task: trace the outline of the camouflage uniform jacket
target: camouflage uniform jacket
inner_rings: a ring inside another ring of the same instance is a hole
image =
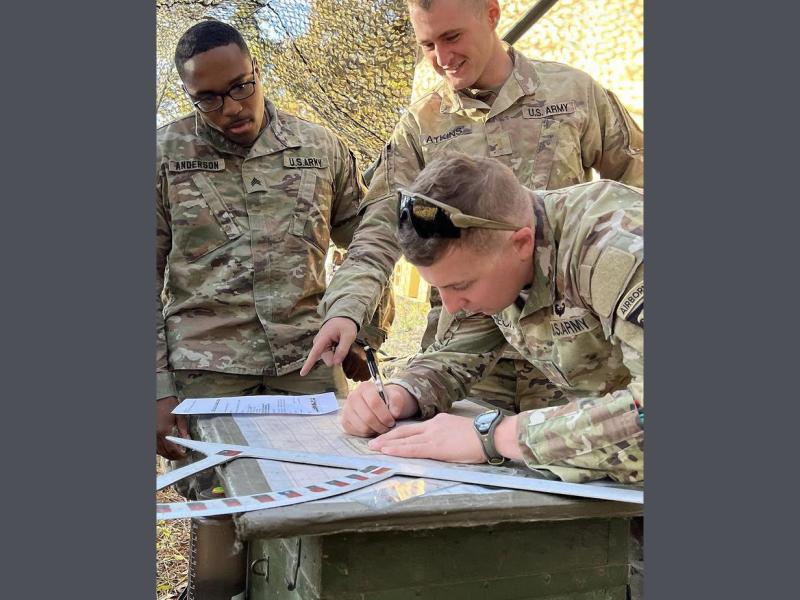
[[[358,207],[365,191],[352,152],[334,135],[322,127],[279,111],[267,100],[265,109],[270,122],[250,149],[237,146],[192,114],[157,130],[156,193],[157,249],[157,398],[175,394],[171,369],[198,369],[237,374],[284,375],[301,367],[321,323],[316,308],[325,289],[325,259],[331,237],[340,247],[347,247],[359,222]]]
[[[641,190],[615,182],[597,181],[555,191],[532,192],[535,220],[534,272],[531,288],[524,290],[515,304],[492,316],[460,313],[454,317],[444,310],[435,341],[424,353],[418,354],[389,381],[405,387],[417,400],[424,418],[448,409],[453,401],[466,397],[471,386],[498,360],[507,342],[573,400],[564,405],[521,413],[518,434],[526,463],[533,468],[545,467],[567,480],[580,481],[609,475],[620,481],[640,481],[643,477],[643,432],[634,403],[643,407],[643,230]]]
[[[401,119],[384,149],[364,200],[365,216],[348,251],[348,259],[337,273],[323,298],[319,311],[327,319],[342,315],[360,323],[374,311],[379,291],[388,279],[400,254],[395,235],[397,224],[397,189],[411,184],[425,165],[449,151],[458,151],[473,156],[491,156],[509,166],[522,184],[531,189],[554,189],[590,181],[592,167],[603,177],[643,188],[643,134],[616,97],[583,72],[559,63],[532,61],[510,48],[514,69],[491,106],[451,89],[444,80],[432,91],[413,104]]]

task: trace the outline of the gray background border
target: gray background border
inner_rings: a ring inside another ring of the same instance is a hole
[[[153,447],[152,377],[153,235],[152,209],[154,9],[143,2],[93,2],[6,7],[3,40],[4,219],[2,312],[4,324],[4,448],[21,452],[6,468],[7,503],[21,503],[6,511],[8,560],[4,597],[151,598],[154,590]],[[648,151],[648,389],[647,599],[790,597],[796,586],[796,498],[779,482],[794,478],[796,467],[780,463],[796,456],[797,393],[788,386],[797,370],[793,305],[796,289],[797,190],[785,189],[796,173],[796,81],[794,15],[778,14],[768,4],[646,2],[646,120]],[[59,507],[55,514],[43,513],[55,497]]]
[[[3,447],[20,458],[6,463],[3,598],[107,598],[139,600],[155,597],[153,312],[154,300],[154,254],[153,177],[155,8],[147,2],[72,2],[68,3],[14,3],[3,8],[3,94],[3,294]]]
[[[787,131],[797,119],[796,71],[786,40],[796,39],[796,20],[767,3],[648,2],[645,15],[645,82],[647,147],[646,204],[649,303],[646,360],[648,411],[645,583],[648,600],[705,599],[770,599],[796,596],[796,543],[789,533],[798,502],[782,484],[797,471],[780,463],[796,456],[797,391],[789,384],[797,371],[796,326],[790,324],[796,290],[797,265],[790,267],[782,257],[796,257],[797,192],[786,189],[797,171],[796,135]]]

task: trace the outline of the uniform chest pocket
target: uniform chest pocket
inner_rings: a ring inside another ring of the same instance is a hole
[[[551,319],[550,326],[553,342],[551,357],[554,365],[571,387],[596,391],[604,389],[610,374],[622,366],[614,346],[606,339],[599,320],[591,313],[587,312]]]
[[[595,385],[594,378],[607,369],[613,347],[605,338],[600,322],[591,312],[580,308],[572,307],[558,315],[553,314],[527,324],[524,333],[526,353],[523,354],[554,384],[571,389],[600,390],[604,385]]]
[[[288,231],[294,237],[310,244],[323,254],[327,252],[330,241],[330,217],[332,193],[332,183],[310,168],[302,171],[295,205],[288,223]]]
[[[559,120],[552,118],[542,119],[531,176],[530,186],[534,189],[548,189],[552,170],[556,160],[559,143],[559,129],[561,124]]]
[[[187,262],[193,262],[242,235],[242,231],[228,207],[205,173],[195,173],[190,176],[173,182],[171,198],[172,202],[172,229],[174,244]]]

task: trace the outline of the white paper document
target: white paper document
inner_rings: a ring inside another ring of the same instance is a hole
[[[381,459],[384,455],[367,449],[368,439],[351,436],[344,433],[337,418],[331,415],[291,421],[251,416],[233,417],[249,446],[265,447],[344,456],[376,455],[376,464],[382,464]],[[503,491],[469,484],[395,476],[390,479],[373,485],[366,489],[327,499],[318,500],[319,503],[357,501],[373,506],[387,504],[425,494],[491,493]],[[272,490],[304,486],[340,476],[342,469],[312,465],[296,464],[265,460],[259,460],[259,465]],[[473,416],[481,412],[482,407],[468,401],[454,403],[452,412],[465,416]],[[434,461],[421,460],[426,463]]]
[[[339,407],[334,392],[318,394],[297,396],[281,395],[266,395],[212,398],[192,398],[184,400],[173,410],[173,414],[189,415],[204,414],[211,414],[216,415],[227,414],[272,415],[278,414],[287,415],[322,415],[337,411]]]

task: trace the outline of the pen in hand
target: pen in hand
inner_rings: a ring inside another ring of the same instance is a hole
[[[378,369],[378,365],[374,353],[368,344],[364,346],[364,347],[368,368],[374,383],[378,390],[379,395],[388,408],[388,402],[386,397],[382,380]]]

